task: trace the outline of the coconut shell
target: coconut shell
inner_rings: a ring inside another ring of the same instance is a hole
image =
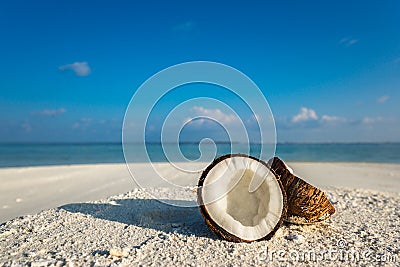
[[[324,192],[291,173],[284,162],[277,157],[275,157],[269,161],[272,170],[281,182],[285,191],[286,191],[288,206],[287,214],[285,221],[298,224],[308,224],[325,220],[335,213],[335,209],[328,199]]]
[[[282,184],[278,179],[277,181],[280,187],[282,193],[283,199],[283,208],[281,217],[279,221],[274,228],[269,234],[264,237],[257,240],[245,240],[238,237],[228,232],[212,220],[202,198],[202,191],[204,182],[208,174],[211,170],[214,167],[220,162],[231,157],[247,157],[257,161],[264,165],[270,169],[270,167],[263,161],[254,157],[242,154],[228,154],[215,159],[203,172],[200,178],[198,183],[197,194],[197,200],[199,207],[201,213],[207,225],[214,234],[223,239],[228,241],[235,242],[248,242],[246,243],[257,241],[268,240],[272,237],[282,224],[287,212],[287,203],[286,194]]]

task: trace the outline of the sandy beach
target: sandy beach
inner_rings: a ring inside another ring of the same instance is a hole
[[[156,184],[151,184],[144,188],[137,187],[124,164],[108,164],[7,168],[0,169],[0,222],[0,266],[20,265],[43,266],[91,266],[168,265],[209,266],[270,265],[274,266],[355,265],[377,265],[381,263],[394,267],[399,263],[400,243],[400,231],[398,225],[400,217],[400,164],[356,163],[333,163],[289,162],[295,173],[326,191],[337,212],[326,222],[304,226],[284,224],[271,240],[246,244],[239,244],[223,241],[214,236],[206,226],[197,208],[181,208],[167,205],[152,199],[148,192],[165,192],[166,198],[190,203],[194,198],[194,193],[189,188],[161,188]],[[199,175],[194,174],[190,177],[179,175],[174,178],[178,181],[185,179],[195,182]],[[135,168],[146,170],[145,165],[138,163]],[[162,168],[166,163],[160,163],[158,167]],[[143,176],[150,175],[144,171]]]
[[[95,164],[87,165],[51,166],[7,168],[0,168],[0,223],[22,215],[34,214],[45,209],[53,208],[73,202],[92,201],[127,192],[137,187],[125,164]],[[360,163],[332,163],[310,162],[289,162],[289,164],[300,177],[304,177],[307,181],[322,188],[339,187],[362,189],[367,189],[385,192],[399,192],[400,186],[400,164]],[[145,164],[137,163],[134,167],[144,176],[142,177],[154,182],[146,187],[160,187],[154,181],[148,172]],[[189,180],[187,184],[197,184],[198,174],[189,175],[177,172],[175,179],[180,185],[184,179]],[[157,168],[162,169],[166,167],[168,163],[158,163]],[[193,166],[197,163],[188,163]],[[198,162],[199,166],[204,165]]]

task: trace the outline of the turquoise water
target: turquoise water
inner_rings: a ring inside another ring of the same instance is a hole
[[[125,163],[121,144],[0,144],[0,167],[23,166],[57,165],[76,164],[109,163]],[[292,161],[342,162],[371,162],[400,163],[400,143],[386,143],[382,144],[277,144],[276,155],[285,160]],[[159,162],[163,162],[167,161],[160,144],[147,144],[148,153],[152,161]],[[179,145],[183,155],[190,160],[194,160],[200,158],[200,151],[197,144],[185,144]],[[225,143],[223,144],[217,144],[216,156],[230,153],[231,145]],[[250,154],[267,160],[268,158],[263,155],[259,156],[260,145],[252,144],[250,148]],[[203,152],[208,153],[213,153],[213,146],[209,144],[204,144]],[[135,162],[145,162],[147,159],[139,154],[134,159]],[[245,145],[239,145],[234,152],[245,152]],[[140,148],[136,145],[131,143],[129,150],[133,151]],[[167,144],[166,149],[173,144]]]

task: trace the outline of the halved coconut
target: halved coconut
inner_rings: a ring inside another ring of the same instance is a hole
[[[325,220],[335,213],[335,209],[326,196],[325,193],[316,187],[306,182],[300,178],[294,175],[292,170],[280,159],[278,157],[274,157],[268,163],[274,173],[282,183],[283,187],[286,192],[288,204],[287,216],[286,216],[285,221],[298,224],[308,224]]]
[[[205,170],[202,174],[199,180],[197,193],[199,206],[206,223],[215,234],[224,239],[235,242],[250,242],[258,240],[265,240],[271,238],[282,223],[285,216],[287,207],[286,202],[286,196],[281,183],[270,170],[265,162],[250,156],[239,154],[228,154],[214,160]]]

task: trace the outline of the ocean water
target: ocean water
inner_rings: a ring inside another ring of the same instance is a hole
[[[124,163],[125,161],[121,144],[0,144],[0,167],[55,165],[83,164],[104,163]],[[276,148],[276,155],[285,160],[292,161],[340,162],[367,162],[400,163],[400,143],[387,143],[375,144],[370,143],[366,144],[278,144]],[[203,154],[209,154],[209,158],[226,154],[231,152],[231,145],[226,143],[216,144],[216,151],[213,144],[202,144],[202,150]],[[189,160],[195,160],[200,158],[201,154],[198,144],[185,143],[179,145],[182,154]],[[148,155],[153,162],[166,162],[167,158],[163,152],[163,147],[159,144],[147,144]],[[250,148],[250,154],[261,158],[268,161],[267,155],[260,155],[260,145],[256,144],[252,144]],[[134,162],[147,162],[146,156],[139,153],[130,160]],[[232,152],[243,152],[247,151],[245,145],[235,145],[236,149]],[[130,144],[128,149],[134,153],[140,147],[135,144]],[[173,144],[166,144],[164,148],[168,150],[172,147],[177,147]],[[178,157],[169,155],[170,160],[177,160]]]

